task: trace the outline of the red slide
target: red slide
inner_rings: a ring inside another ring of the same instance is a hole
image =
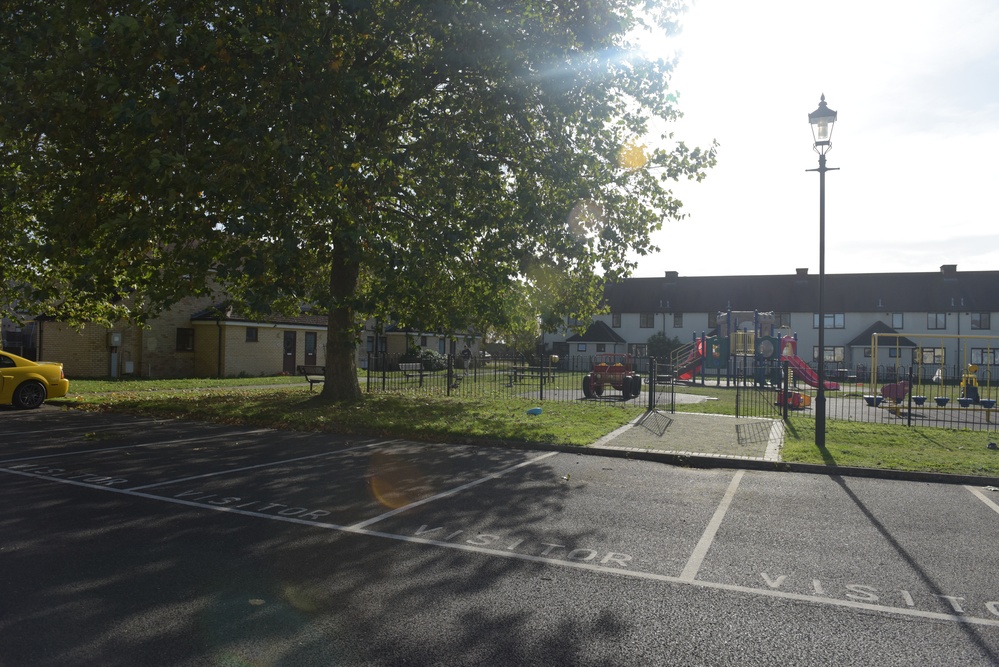
[[[794,370],[797,377],[810,386],[814,387],[818,387],[818,374],[812,369],[801,359],[795,355],[789,355],[783,357]],[[826,380],[823,387],[827,390],[839,390],[838,383]]]
[[[703,340],[698,339],[695,346],[690,352],[686,360],[677,370],[678,379],[688,381],[693,379],[700,368],[703,355]]]

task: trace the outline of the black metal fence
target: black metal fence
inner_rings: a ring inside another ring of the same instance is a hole
[[[689,382],[677,382],[673,366],[650,358],[635,358],[632,370],[642,377],[641,388],[605,385],[600,393],[587,398],[583,384],[593,365],[591,356],[530,358],[526,357],[474,357],[467,362],[457,355],[418,360],[398,355],[369,355],[361,386],[367,392],[390,391],[442,396],[510,397],[542,401],[574,402],[579,401],[630,402],[652,409],[675,411],[676,397]],[[971,374],[968,369],[883,366],[871,370],[859,367],[853,371],[826,372],[832,385],[825,391],[827,416],[829,420],[988,431],[999,430],[999,373],[994,379],[988,369]],[[754,364],[751,359],[737,360],[727,371],[705,379],[705,385],[732,388],[736,393],[736,417],[786,418],[791,414],[814,416],[817,391],[784,363]]]
[[[830,383],[825,392],[827,419],[863,423],[990,431],[999,430],[999,411],[996,407],[999,396],[999,384],[989,371],[939,367],[931,369],[897,366],[881,366],[868,372],[861,366],[856,374],[843,371],[828,374]],[[817,388],[804,383],[785,363],[778,382],[759,382],[750,381],[750,374],[741,374],[736,384],[742,416],[767,416],[766,404],[772,401],[784,415],[795,414],[814,417]]]
[[[554,360],[550,356],[534,359],[520,356],[498,357],[473,357],[466,361],[459,354],[419,359],[401,355],[372,355],[367,356],[361,387],[367,392],[388,391],[444,396],[512,397],[543,401],[573,402],[585,399],[583,384],[592,367],[591,356],[564,357]],[[594,395],[588,400],[614,402],[630,401],[644,405],[650,395],[644,379],[640,390],[636,395],[633,384],[626,387],[608,384],[601,387],[599,395]],[[635,359],[632,370],[646,380],[649,376],[649,359]]]
[[[857,384],[841,383],[837,391],[827,391],[827,418],[856,421],[983,431],[993,431],[999,429],[999,411],[996,407],[999,396],[999,387],[989,368],[971,371],[966,367],[938,367],[931,369],[908,366],[885,366],[877,369],[863,381],[859,374]]]

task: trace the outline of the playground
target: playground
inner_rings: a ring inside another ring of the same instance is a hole
[[[874,333],[864,362],[848,369],[843,362],[827,362],[824,383],[827,413],[829,419],[978,430],[996,430],[999,426],[996,404],[999,397],[999,378],[995,371],[998,337],[975,335],[907,335]],[[818,372],[798,355],[797,336],[776,329],[772,313],[747,312],[719,313],[717,335],[698,335],[691,343],[676,350],[671,360],[675,378],[680,382],[704,385],[750,387],[764,394],[775,392],[765,401],[800,412],[811,414],[819,381]]]
[[[794,385],[799,382],[816,389],[819,383],[818,373],[797,355],[797,336],[781,330],[775,325],[775,314],[755,311],[729,311],[718,315],[718,335],[707,336],[703,333],[689,344],[674,351],[672,362],[676,377],[682,381],[704,384],[711,375],[717,385],[724,381],[728,386],[751,378],[755,385],[779,384],[783,365],[787,363],[794,375]],[[839,390],[839,383],[828,379],[822,383],[827,391]]]

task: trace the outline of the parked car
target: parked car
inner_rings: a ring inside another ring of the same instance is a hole
[[[63,364],[54,362],[35,362],[7,352],[0,351],[0,404],[12,403],[16,407],[27,409],[38,408],[46,399],[62,397],[68,393],[69,383],[63,372]]]

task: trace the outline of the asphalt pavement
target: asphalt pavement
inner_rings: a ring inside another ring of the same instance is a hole
[[[743,452],[714,467],[673,466],[641,457],[674,453],[690,434],[739,426],[684,419],[632,425],[661,441],[662,449],[645,448],[624,430],[591,451],[483,447],[300,433],[80,412],[47,406],[35,411],[0,411],[0,665],[771,665],[999,665],[999,495],[983,486],[760,470],[775,437],[768,424],[743,433]]]

